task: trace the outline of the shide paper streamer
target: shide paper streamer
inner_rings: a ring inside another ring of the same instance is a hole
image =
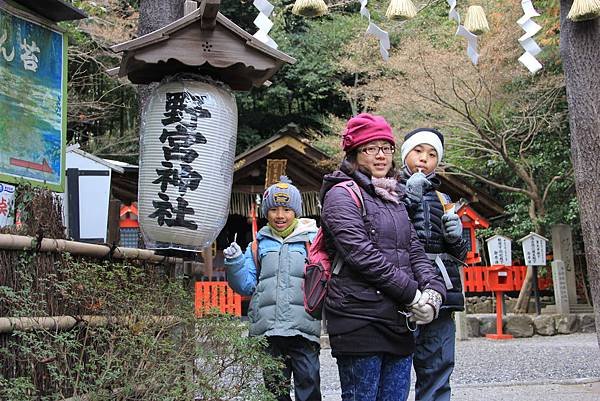
[[[467,54],[471,60],[472,64],[477,65],[479,56],[477,46],[478,48],[477,36],[467,30],[460,22],[460,17],[456,9],[456,0],[447,0],[450,7],[450,10],[448,15],[450,19],[457,21],[458,26],[457,30],[455,34],[456,35],[464,37],[467,41]]]
[[[274,8],[274,6],[267,0],[254,0],[253,4],[259,11],[259,15],[255,18],[254,23],[258,28],[258,30],[253,36],[260,41],[264,43],[272,48],[277,49],[278,46],[272,38],[268,34],[273,25],[273,23],[269,18]]]
[[[524,12],[524,14],[517,22],[520,27],[525,31],[525,34],[518,39],[519,42],[525,51],[518,60],[532,73],[535,73],[541,69],[543,65],[534,57],[541,52],[541,49],[535,41],[533,37],[542,27],[530,18],[540,16],[540,15],[534,8],[531,0],[522,0],[521,4]]]
[[[379,41],[380,53],[383,59],[386,61],[389,59],[389,52],[390,46],[389,37],[388,33],[380,28],[375,24],[371,21],[370,12],[366,7],[369,0],[360,0],[361,7],[360,14],[368,20],[369,24],[366,33],[375,36]]]

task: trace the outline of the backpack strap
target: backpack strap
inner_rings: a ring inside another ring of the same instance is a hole
[[[254,262],[256,269],[256,275],[257,283],[259,278],[261,269],[261,265],[260,260],[258,253],[258,240],[254,239],[251,244],[251,250]]]
[[[364,206],[364,202],[361,190],[359,186],[352,179],[347,181],[341,182],[334,185],[334,187],[342,187],[346,189],[352,198],[356,205],[360,209],[363,219],[366,215],[366,211]],[[336,252],[332,265],[332,274],[337,275],[340,271],[343,264],[343,259],[340,254]]]
[[[348,180],[335,184],[334,187],[342,187],[346,189],[351,196],[356,205],[361,211],[363,217],[366,216],[366,211],[364,207],[364,202],[361,190],[357,184],[352,180]]]

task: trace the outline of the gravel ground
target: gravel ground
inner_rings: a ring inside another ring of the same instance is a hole
[[[528,338],[500,341],[477,338],[457,342],[456,366],[452,376],[453,400],[462,401],[527,401],[546,400],[569,401],[600,401],[600,354],[596,333],[553,336],[549,337],[536,336]],[[340,393],[337,366],[328,348],[321,351],[321,387],[324,401],[340,401]],[[412,393],[409,401],[414,399]]]

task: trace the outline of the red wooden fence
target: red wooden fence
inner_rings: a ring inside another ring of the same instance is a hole
[[[225,281],[197,281],[195,284],[195,309],[196,315],[200,317],[212,309],[216,309],[223,313],[227,313],[237,316],[241,316],[241,305],[242,297],[231,289]],[[489,267],[483,266],[464,267],[464,282],[463,284],[465,292],[490,292],[485,279],[485,270]],[[513,283],[513,287],[510,291],[519,291],[523,283],[526,273],[527,266],[507,266],[510,276],[509,281]],[[553,284],[551,278],[546,278],[540,277],[538,281],[539,290],[544,290],[550,288]]]
[[[241,296],[232,290],[225,281],[197,281],[195,284],[195,314],[200,317],[212,309],[217,309],[223,313],[228,313],[237,316],[241,316]]]
[[[472,266],[464,268],[464,282],[463,284],[465,292],[490,292],[485,279],[485,269],[489,268],[486,266]],[[513,283],[513,289],[510,291],[519,291],[521,288],[526,274],[527,266],[508,266],[507,268],[511,276],[508,281]],[[549,288],[552,286],[552,282],[551,278],[538,278],[538,286],[541,291]]]

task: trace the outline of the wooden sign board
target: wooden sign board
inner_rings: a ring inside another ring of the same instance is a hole
[[[531,233],[518,241],[522,243],[524,257],[525,261],[525,265],[530,266],[542,266],[546,265],[546,244],[548,240],[542,236],[535,233]]]
[[[0,181],[16,183],[22,180],[60,192],[64,191],[66,128],[66,109],[67,87],[66,64],[66,39],[54,24],[43,25],[40,18],[27,19],[21,10],[18,16],[8,11],[6,7],[0,7]]]
[[[500,235],[494,235],[494,236],[486,240],[488,252],[490,260],[490,265],[500,265],[511,266],[512,264],[511,239]]]
[[[0,228],[14,224],[14,216],[15,186],[8,184],[0,183]]]
[[[267,165],[265,177],[265,189],[271,185],[279,181],[281,176],[286,174],[287,159],[267,159]]]

